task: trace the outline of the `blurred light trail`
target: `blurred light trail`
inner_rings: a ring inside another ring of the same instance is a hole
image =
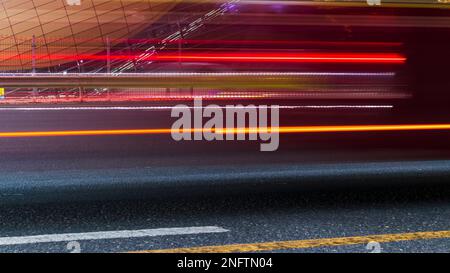
[[[143,135],[170,134],[173,132],[195,133],[196,132],[213,132],[217,134],[260,133],[274,132],[285,133],[327,133],[350,132],[366,132],[389,131],[414,131],[437,130],[450,130],[450,124],[391,124],[387,125],[349,125],[327,126],[293,126],[268,128],[264,127],[256,128],[239,128],[207,129],[199,128],[176,130],[169,128],[136,129],[118,130],[87,130],[65,131],[45,131],[23,132],[0,132],[0,138],[29,137],[59,137],[82,136],[97,136],[120,135]]]
[[[343,14],[285,14],[265,13],[257,15],[239,13],[237,14],[228,15],[222,19],[215,22],[210,22],[209,24],[236,26],[259,26],[263,25],[280,26],[330,26],[334,27],[341,26],[352,27],[354,26],[376,28],[374,27],[415,28],[420,28],[424,27],[431,28],[450,28],[450,20],[449,16],[412,16],[406,15],[402,16],[392,15],[372,14],[368,15],[352,14],[347,15]]]
[[[237,61],[242,62],[307,62],[330,63],[403,63],[407,60],[405,57],[399,54],[391,53],[367,53],[363,54],[359,53],[299,53],[295,54],[285,53],[261,53],[247,54],[243,53],[237,54],[225,53],[219,54],[216,53],[212,54],[169,55],[154,55],[155,61],[174,61],[178,60],[183,61],[220,61],[233,62]]]
[[[228,45],[226,46],[235,45],[252,45],[257,46],[266,45],[289,46],[323,47],[328,47],[332,48],[341,47],[345,48],[352,47],[369,47],[373,48],[398,47],[402,46],[403,42],[391,41],[332,41],[310,40],[252,40],[248,39],[242,40],[228,40],[216,39],[212,40],[204,39],[184,39],[180,38],[169,40],[161,39],[123,38],[121,39],[116,39],[117,42],[133,44],[138,43],[147,43],[151,44],[156,43],[161,43],[178,45],[180,42],[184,45]],[[55,41],[68,43],[74,41],[81,43],[88,41],[97,41],[102,43],[103,39],[99,39],[64,38],[62,39],[55,39]],[[49,42],[50,37],[46,39],[36,40],[37,42],[42,43]],[[28,41],[28,38],[23,38],[24,42]]]
[[[32,91],[28,91],[17,94],[8,94],[4,99],[0,100],[0,104],[13,105],[17,105],[31,103],[45,103],[43,104],[68,103],[72,102],[79,103],[81,99],[84,102],[128,102],[132,101],[139,102],[150,102],[179,101],[192,100],[196,98],[200,98],[208,100],[225,100],[268,99],[300,99],[304,100],[325,99],[347,99],[351,100],[364,99],[404,99],[411,98],[412,94],[400,91],[388,90],[383,91],[369,90],[358,91],[356,88],[355,91],[347,90],[336,90],[332,91],[324,89],[313,91],[303,90],[299,90],[295,92],[275,91],[268,92],[264,91],[240,92],[225,92],[214,90],[203,91],[205,90],[192,89],[192,91],[186,92],[172,92],[168,95],[166,91],[161,91],[143,90],[139,91],[127,90],[105,92],[101,95],[95,94],[86,94],[80,98],[80,94],[63,95],[59,95],[59,92],[50,93],[33,96]]]
[[[58,97],[58,94],[47,96],[43,95],[26,97],[15,96],[8,97],[0,101],[0,105],[18,105],[32,103],[52,104],[61,103],[79,103],[81,99],[84,102],[153,102],[176,101],[181,101],[192,100],[197,98],[201,98],[207,100],[235,100],[258,99],[301,99],[305,100],[326,99],[349,99],[353,100],[364,99],[404,99],[411,98],[412,94],[397,92],[348,92],[343,92],[299,92],[296,94],[265,93],[252,95],[231,94],[223,95],[205,95],[201,94],[195,95],[162,95],[142,94],[138,95],[130,94],[120,94],[110,93],[108,97],[106,93],[104,96],[87,96],[81,97],[70,96]],[[0,108],[1,111],[8,108]],[[12,109],[10,106],[8,109]]]
[[[168,44],[174,44],[176,45],[180,43],[192,45],[255,45],[259,46],[264,45],[299,46],[316,47],[342,47],[346,48],[351,47],[398,47],[404,44],[400,42],[383,42],[361,41],[303,41],[281,40],[206,40],[184,39],[176,39],[166,42]],[[158,43],[163,41],[160,39],[123,39],[123,41],[131,43]]]
[[[71,87],[118,88],[138,88],[147,87],[170,88],[185,87],[192,88],[196,87],[209,88],[213,87],[221,89],[234,87],[259,89],[264,88],[275,88],[289,90],[296,89],[300,86],[304,87],[308,84],[320,83],[323,84],[332,84],[334,79],[340,84],[355,84],[355,77],[361,83],[374,84],[374,80],[383,80],[395,76],[395,73],[390,72],[382,73],[359,73],[355,72],[345,73],[310,72],[302,73],[279,73],[275,72],[263,73],[240,73],[235,73],[126,73],[69,73],[65,74],[37,73],[0,74],[0,86],[11,88],[15,87],[20,88],[30,87],[55,88]]]
[[[122,77],[135,77],[137,78],[154,77],[190,76],[215,76],[219,77],[236,76],[241,76],[245,77],[250,76],[271,76],[269,77],[278,76],[342,76],[359,77],[357,76],[366,77],[392,77],[397,74],[394,72],[161,72],[155,73],[33,73],[0,73],[0,77],[16,78],[41,77],[66,78],[86,77],[90,78],[101,77],[109,77],[113,78]]]
[[[299,1],[285,0],[241,0],[240,3],[243,4],[270,5],[289,5],[312,6],[318,6],[341,7],[357,7],[372,8],[376,7],[381,8],[435,8],[446,9],[450,8],[449,2],[445,2],[448,0],[416,0],[412,1],[390,0],[382,0],[381,3],[383,4],[376,6],[370,6],[366,0],[334,0],[303,0]],[[194,2],[199,0],[189,0]],[[220,2],[224,0],[222,0],[215,0]]]
[[[72,107],[69,106],[65,107],[10,107],[4,108],[0,107],[0,111],[75,111],[84,110],[88,111],[95,110],[103,110],[107,111],[112,110],[170,110],[175,109],[180,107],[175,106],[109,106],[96,106],[76,107]],[[276,106],[271,106],[280,109],[392,109],[394,105],[278,105]],[[234,108],[234,106],[216,106],[218,107],[209,106],[209,108],[214,108],[225,109],[230,107]],[[202,109],[202,107],[187,106],[187,107],[193,109]],[[186,108],[184,106],[180,108]]]
[[[227,129],[229,128],[221,129],[216,129],[214,133],[223,134],[254,133],[264,132],[271,131],[277,131],[280,133],[326,133],[349,132],[365,132],[388,131],[412,131],[435,130],[450,130],[450,124],[401,124],[397,125],[393,124],[387,125],[347,125],[325,126],[296,126],[269,128],[245,128]]]
[[[394,53],[230,53],[219,53],[201,54],[197,53],[169,54],[157,54],[148,56],[139,60],[144,61],[169,61],[176,62],[197,61],[220,62],[256,62],[299,63],[381,63],[403,64],[406,60],[406,57],[400,54]],[[59,54],[54,54],[50,55],[36,55],[37,60],[45,59],[54,60],[98,60],[102,61],[111,60],[136,60],[139,55],[81,55]],[[21,55],[19,56],[3,56],[2,54],[1,59],[18,59],[22,58],[31,60],[32,56]]]
[[[255,5],[276,6],[283,5],[290,6],[302,6],[347,7],[355,7],[372,8],[376,7],[381,8],[439,8],[443,9],[450,8],[448,0],[414,0],[407,1],[403,0],[382,0],[381,5],[375,6],[370,6],[366,0],[240,0],[236,1],[236,4]],[[183,3],[204,4],[205,2],[219,4],[229,3],[229,0],[183,0]],[[156,3],[165,3],[170,2],[170,0],[151,0]],[[124,2],[135,2],[140,0],[121,0]]]

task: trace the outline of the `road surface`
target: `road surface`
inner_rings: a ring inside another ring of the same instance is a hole
[[[368,252],[367,243],[373,240],[384,252],[448,252],[450,248],[450,188],[447,182],[450,172],[449,147],[445,145],[446,132],[380,132],[355,134],[345,133],[282,136],[279,151],[272,153],[260,153],[258,143],[239,143],[175,142],[167,135],[88,136],[23,138],[1,138],[0,177],[1,200],[0,251],[7,252],[119,252],[164,250],[199,251],[198,247],[208,247],[202,250],[228,251],[309,252]],[[51,110],[33,111],[12,109],[2,111],[2,132],[148,128],[171,123],[167,112],[142,110]]]

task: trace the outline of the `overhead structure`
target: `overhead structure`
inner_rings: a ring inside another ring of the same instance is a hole
[[[104,50],[109,41],[113,45],[124,39],[131,37],[156,21],[177,4],[181,0],[129,0],[125,1],[113,0],[1,0],[0,5],[0,71],[29,70],[34,66],[39,68],[57,66],[68,61],[50,57],[56,54],[69,55],[78,55],[95,54]],[[33,65],[33,56],[37,56],[35,61]]]

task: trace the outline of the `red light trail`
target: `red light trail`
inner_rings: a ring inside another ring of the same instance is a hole
[[[400,64],[405,63],[406,57],[400,54],[394,53],[231,53],[227,52],[225,53],[209,53],[203,54],[195,53],[173,54],[149,54],[143,57],[139,55],[113,55],[109,56],[103,55],[73,55],[63,54],[41,55],[36,56],[36,60],[96,60],[100,61],[113,60],[129,60],[152,61],[175,62],[179,61],[183,62],[190,61],[227,62],[237,62],[296,63],[363,63]],[[32,55],[21,55],[22,59],[32,58]],[[8,59],[8,56],[2,56],[1,59]],[[19,56],[13,56],[10,58],[19,58]]]

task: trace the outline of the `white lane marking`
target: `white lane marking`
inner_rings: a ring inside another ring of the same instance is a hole
[[[92,240],[117,239],[129,238],[152,237],[158,236],[181,235],[201,234],[214,233],[220,233],[229,232],[229,230],[215,226],[203,226],[199,227],[191,227],[169,228],[134,230],[108,231],[97,232],[77,233],[53,234],[29,236],[7,237],[0,237],[0,246],[30,244],[42,243],[63,242],[75,241]]]
[[[0,107],[0,111],[59,111],[94,110],[170,110],[175,109],[180,107],[176,106],[149,106],[147,107]],[[272,106],[281,109],[388,109],[393,108],[393,105],[306,105],[292,106],[286,105],[288,106]],[[217,108],[229,108],[226,106],[220,106]],[[197,107],[188,107],[191,108],[199,108]]]

